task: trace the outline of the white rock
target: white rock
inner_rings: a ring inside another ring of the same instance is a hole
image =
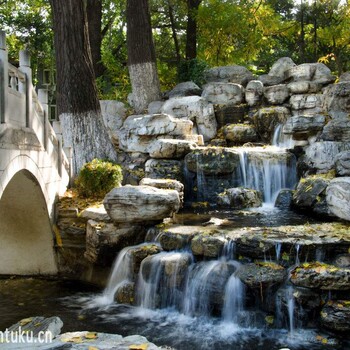
[[[262,82],[257,80],[253,80],[248,83],[248,84],[245,91],[245,99],[248,105],[250,106],[254,106],[260,103],[263,95],[264,87]]]
[[[281,78],[284,80],[286,77],[287,72],[293,67],[297,66],[296,65],[291,58],[287,57],[282,57],[275,62],[271,68],[268,74],[269,76],[273,76]]]
[[[202,99],[203,98],[210,102],[214,104],[225,104],[223,105],[229,104],[236,105],[242,103],[244,90],[243,86],[238,84],[233,83],[229,83],[213,82],[205,85],[202,95]]]
[[[324,95],[320,94],[298,94],[300,95],[295,95],[291,96],[290,100],[290,104],[293,111],[298,111],[298,113],[305,114],[314,114],[322,112],[323,110]]]
[[[161,113],[161,109],[164,103],[164,101],[152,101],[148,106],[148,113],[151,114],[159,114]]]
[[[350,177],[340,177],[332,180],[327,188],[326,193],[326,198],[330,211],[335,215],[340,218],[345,220],[350,221]]]
[[[274,105],[279,104],[283,104],[289,96],[289,91],[287,85],[283,84],[278,84],[280,85],[275,85],[267,87],[264,88],[264,95],[267,100],[269,103]]]
[[[166,139],[158,139],[151,144],[148,148],[149,155],[153,158],[182,158],[188,153],[197,148],[197,144],[193,142],[184,140]]]
[[[180,83],[177,85],[167,94],[169,98],[177,97],[181,97],[197,95],[200,96],[202,92],[202,90],[198,85],[191,81],[187,81],[189,82],[184,82]]]
[[[233,66],[214,67],[205,72],[205,77],[207,82],[230,82],[239,84],[245,86],[249,81],[254,79],[253,75],[246,67],[235,65],[231,65]]]

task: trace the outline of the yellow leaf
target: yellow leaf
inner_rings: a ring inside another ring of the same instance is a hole
[[[146,350],[148,348],[148,344],[144,343],[145,344],[136,345],[134,344],[129,346],[129,349],[132,350]]]
[[[325,338],[323,338],[322,341],[323,344],[327,344],[328,342],[329,341]]]
[[[88,349],[89,350],[100,350],[98,348],[93,346],[89,346]]]
[[[32,318],[25,318],[27,319],[23,319],[20,321],[19,322],[20,325],[23,326],[31,322],[32,322]],[[18,305],[20,305],[19,303]],[[23,303],[22,305],[24,305]]]
[[[99,336],[97,336],[97,332],[88,332],[87,334],[86,332],[85,338],[88,339],[95,339]]]
[[[321,341],[322,341],[323,337],[319,335],[317,335],[316,338],[316,340]]]

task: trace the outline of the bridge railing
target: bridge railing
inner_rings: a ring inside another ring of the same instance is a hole
[[[6,49],[6,37],[5,32],[0,31],[0,124],[9,125],[16,128],[28,128],[34,131],[43,149],[47,151],[57,162],[57,166],[60,176],[64,167],[70,176],[71,174],[71,158],[68,158],[62,147],[62,139],[61,135],[57,135],[48,120],[48,92],[44,89],[39,89],[37,94],[32,84],[32,71],[30,65],[30,57],[28,51],[24,50],[20,51],[18,68],[8,62],[8,53]]]

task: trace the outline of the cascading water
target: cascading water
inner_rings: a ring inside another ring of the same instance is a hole
[[[283,133],[283,124],[278,124],[275,129],[273,135],[271,144],[274,146],[280,147],[281,148],[292,149],[294,146],[294,142],[291,136],[291,135]]]

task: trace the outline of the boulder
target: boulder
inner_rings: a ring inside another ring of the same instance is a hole
[[[255,263],[250,263],[242,266],[237,270],[236,275],[242,282],[251,288],[254,289],[264,290],[273,286],[282,284],[287,276],[287,271],[281,266],[275,263],[271,262],[259,262]]]
[[[286,72],[286,77],[292,81],[313,81],[324,85],[332,83],[335,81],[336,77],[332,75],[330,69],[322,63],[305,63],[300,65],[292,67]]]
[[[218,125],[219,129],[227,124],[238,123],[243,123],[248,113],[248,108],[247,104],[233,105],[235,104],[228,104],[226,105],[214,105],[215,114]]]
[[[339,268],[335,266],[317,262],[313,263],[305,263],[295,268],[291,272],[291,282],[295,285],[308,288],[326,290],[330,290],[334,291],[339,290],[350,290],[350,269],[343,268]]]
[[[214,82],[212,83],[206,84],[203,90],[202,97],[208,101],[214,104],[224,104],[222,105],[231,104],[236,105],[242,103],[243,99],[244,90],[243,86],[238,84],[232,83],[226,83]]]
[[[345,82],[340,82],[336,84],[330,85],[326,90],[324,94],[325,95],[324,106],[326,110],[332,117],[336,117],[340,114],[348,115],[350,112],[350,81],[343,81]]]
[[[164,101],[152,101],[148,106],[148,112],[150,115],[155,114],[161,114],[161,109],[164,103]]]
[[[282,104],[286,101],[289,96],[289,91],[287,85],[283,84],[280,84],[271,86],[264,88],[264,97],[266,98],[267,102],[273,105],[277,105]]]
[[[121,102],[113,100],[101,100],[100,103],[101,111],[104,123],[107,129],[109,135],[111,139],[114,144],[118,144],[119,140],[119,132],[126,118],[126,112],[127,112],[125,104]]]
[[[254,126],[246,124],[230,124],[226,126],[225,126],[223,130],[225,139],[232,142],[233,143],[239,145],[250,142],[256,142],[258,138],[256,131],[254,127]]]
[[[258,207],[262,205],[262,195],[259,191],[247,188],[243,188],[239,187],[240,188],[232,188],[228,189],[224,192],[218,195],[217,204],[222,207],[228,207],[236,209],[248,208],[253,207]]]
[[[296,65],[291,58],[287,57],[283,57],[279,59],[272,65],[272,66],[268,74],[269,76],[278,77],[282,79],[283,82],[286,79],[287,73],[290,69],[296,66]]]
[[[128,253],[130,256],[132,261],[132,265],[133,279],[137,279],[137,278],[140,268],[142,261],[149,256],[152,256],[157,254],[161,252],[162,249],[160,248],[158,244],[148,243],[145,243],[137,245],[128,248]]]
[[[340,332],[350,332],[350,300],[329,300],[324,306],[321,312],[321,318],[320,318],[322,326],[333,331]]]
[[[198,149],[186,155],[185,159],[185,163],[188,170],[192,172],[197,173],[202,172],[207,175],[217,175],[230,174],[239,170],[240,164],[240,159],[239,154],[228,148],[207,148]]]
[[[258,113],[255,114],[253,118],[255,128],[258,134],[264,142],[270,143],[275,130],[278,124],[284,124],[287,120],[290,115],[288,108],[279,106],[274,107],[267,107],[259,109]]]
[[[101,222],[107,222],[111,221],[111,220],[102,204],[99,205],[90,207],[89,207],[85,209],[79,214],[80,218],[82,218],[88,220],[93,220]]]
[[[343,151],[350,150],[350,144],[340,142],[328,141],[322,142],[315,142],[307,147],[305,149],[305,155],[300,158],[299,162],[304,162],[305,166],[309,169],[314,172],[321,173],[326,173],[335,168],[335,161],[337,154]]]
[[[103,203],[108,214],[115,223],[122,223],[149,222],[160,221],[167,217],[170,217],[180,209],[180,200],[178,192],[174,190],[169,190],[159,189],[148,186],[132,186],[128,185],[119,188],[115,188],[108,193],[104,199]]]
[[[284,79],[280,77],[268,75],[269,74],[263,74],[258,77],[258,81],[260,81],[263,85],[267,87],[270,86],[278,85],[284,82]]]
[[[153,158],[167,158],[165,159],[172,158],[183,158],[187,154],[197,148],[197,144],[191,141],[182,140],[174,139],[157,139],[156,141],[152,142],[148,148],[149,155]]]
[[[300,81],[296,82],[292,82],[288,84],[287,84],[290,94],[294,95],[295,94],[305,94],[309,92],[310,86],[310,82],[308,81]]]
[[[170,98],[177,97],[193,96],[194,95],[200,96],[202,92],[202,90],[198,85],[191,81],[186,81],[188,82],[184,82],[180,83],[173,88],[170,92],[168,92],[166,97]]]
[[[139,225],[119,223],[115,225],[107,223],[94,221],[95,220],[89,220],[87,224],[86,235],[86,250],[84,255],[87,260],[94,264],[104,266],[110,266],[113,262],[118,252],[125,247],[143,242],[146,234],[146,230],[143,226]]]
[[[248,105],[252,107],[253,106],[259,105],[261,103],[264,91],[264,85],[261,81],[257,80],[251,80],[247,85],[245,91],[245,99]]]
[[[313,212],[316,214],[320,214],[329,215],[330,213],[329,209],[325,200],[327,186],[328,186],[331,180],[320,175],[301,179],[298,184],[297,188],[294,193],[293,198],[293,204],[299,209],[304,210],[307,212]]]
[[[204,140],[207,141],[215,137],[217,132],[217,124],[214,111],[214,106],[210,103],[204,99],[198,96],[190,96],[188,97],[184,97],[172,98],[165,102],[162,108],[162,112],[173,116],[176,118],[186,120],[191,120],[195,125],[199,134],[203,135]]]
[[[158,179],[173,179],[182,182],[183,178],[183,164],[180,160],[160,159],[149,159],[145,164],[145,176],[149,178]]]
[[[350,176],[350,152],[348,151],[343,151],[345,152],[341,152],[336,155],[335,160],[336,174],[339,176]]]
[[[293,139],[300,140],[302,139],[307,140],[311,136],[322,130],[326,122],[326,116],[317,114],[315,115],[299,115],[290,117],[287,121],[283,127],[283,134],[293,134]]]
[[[297,114],[298,115],[302,114],[304,115],[315,114],[323,112],[324,95],[320,94],[300,94],[298,95],[294,95],[290,97],[290,102],[289,100],[292,110],[293,114]]]
[[[331,212],[336,216],[340,218],[345,220],[350,221],[350,177],[340,177],[334,179],[330,181],[329,185],[327,188],[326,195],[327,203]]]
[[[213,235],[199,234],[194,237],[191,241],[191,250],[195,256],[201,256],[213,258],[216,258],[220,256],[224,246],[227,241],[224,237],[220,236]]]
[[[161,245],[163,249],[167,251],[184,249],[189,243],[193,237],[203,231],[203,227],[197,226],[174,225],[164,229],[160,234],[159,240]]]
[[[338,82],[350,82],[350,72],[344,72],[346,73],[342,73],[339,78]]]
[[[333,264],[338,267],[345,268],[350,268],[350,253],[346,254],[341,254],[336,257]]]
[[[135,283],[131,282],[125,282],[118,288],[115,294],[115,299],[117,303],[122,304],[126,304],[133,305],[135,301]]]
[[[320,137],[320,139],[327,141],[337,141],[350,142],[350,120],[349,116],[345,116],[343,117],[342,117],[330,120],[327,124],[323,129],[323,131]]]
[[[217,67],[209,69],[205,73],[205,78],[207,82],[229,82],[238,84],[246,86],[249,81],[254,79],[253,74],[246,68],[242,66],[235,65],[231,66]]]
[[[293,190],[286,189],[282,189],[278,194],[278,195],[275,201],[274,206],[280,209],[289,209],[291,206],[293,199]]]

